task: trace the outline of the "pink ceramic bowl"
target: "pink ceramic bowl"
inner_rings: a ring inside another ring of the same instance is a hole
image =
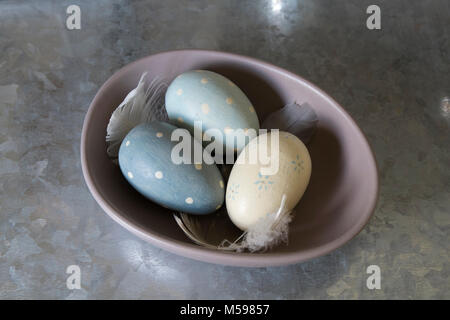
[[[157,246],[182,256],[213,263],[238,266],[273,266],[297,263],[323,255],[341,246],[359,233],[370,218],[376,204],[378,185],[376,162],[366,139],[356,124],[338,103],[314,85],[296,75],[272,65],[255,59],[228,53],[198,50],[182,50],[159,53],[139,60],[126,66],[114,74],[99,90],[90,106],[84,122],[81,143],[81,158],[83,173],[87,184],[94,198],[109,216],[131,232]],[[312,160],[312,176],[307,191],[295,210],[295,218],[290,226],[289,244],[279,246],[268,252],[260,253],[234,253],[210,250],[194,244],[186,237],[175,222],[171,212],[147,200],[136,192],[122,176],[119,168],[110,161],[106,153],[105,134],[110,115],[130,90],[134,88],[143,72],[148,71],[148,80],[158,75],[170,81],[177,75],[191,69],[205,69],[215,71],[231,79],[245,92],[255,107],[261,122],[271,112],[290,102],[308,102],[315,110],[319,119],[319,128],[308,146]]]

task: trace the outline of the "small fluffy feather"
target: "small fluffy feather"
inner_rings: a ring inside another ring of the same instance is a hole
[[[266,119],[262,123],[261,127],[267,129],[278,129],[282,131],[286,131],[297,136],[303,143],[308,143],[314,134],[318,123],[318,117],[314,110],[307,102],[300,105],[294,102],[286,105],[282,108],[268,115]]]
[[[174,217],[177,223],[184,233],[195,243],[201,246],[212,249],[217,249],[217,246],[213,245],[209,243],[196,231],[198,230],[202,230],[200,226],[198,226],[198,222],[190,215],[180,212],[179,215],[175,214],[174,213]]]
[[[178,214],[174,214],[174,217],[177,223],[184,233],[195,243],[199,245],[210,249],[234,251],[235,249],[231,247],[223,247],[213,244],[208,241],[208,234],[211,232],[215,232],[216,226],[214,222],[207,228],[199,222],[198,216],[179,212]]]
[[[120,146],[122,141],[131,129],[142,123],[149,122],[153,120],[163,120],[167,119],[164,103],[164,97],[167,86],[165,82],[158,78],[153,79],[147,87],[145,85],[145,78],[148,73],[143,73],[136,88],[129,92],[122,103],[116,109],[113,113],[108,124],[107,129],[106,141],[108,145],[107,150],[108,156],[113,159],[117,159]]]
[[[220,250],[241,252],[248,249],[250,252],[263,251],[267,250],[283,242],[287,244],[289,231],[289,224],[292,219],[291,211],[287,210],[285,206],[287,196],[283,195],[281,203],[277,212],[259,220],[256,224],[243,233],[233,242],[224,239],[218,246],[208,242],[206,234],[210,232],[214,232],[214,225],[210,225],[206,231],[205,226],[201,224],[195,215],[191,215],[181,212],[174,215],[175,220],[185,234],[195,243],[207,248]]]
[[[286,209],[286,196],[283,195],[280,206],[277,212],[266,216],[253,225],[232,243],[225,239],[219,247],[220,249],[233,250],[240,252],[246,249],[252,252],[261,251],[265,251],[277,245],[282,242],[287,243],[289,230],[289,224],[292,220],[291,211]]]

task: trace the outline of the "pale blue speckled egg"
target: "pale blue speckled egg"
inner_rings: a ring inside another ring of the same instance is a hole
[[[219,129],[223,137],[224,150],[229,150],[240,151],[251,139],[247,136],[250,129],[259,130],[259,122],[254,107],[247,97],[235,84],[225,77],[215,72],[204,70],[195,70],[186,72],[175,78],[168,88],[165,99],[166,108],[170,121],[178,126],[184,127],[193,132],[194,125],[194,121],[201,121],[203,133],[209,129]],[[244,139],[236,139],[233,135],[240,136]]]
[[[168,123],[155,121],[150,123],[142,124],[131,130],[124,139],[119,150],[119,163],[121,171],[129,183],[144,196],[152,201],[172,210],[195,214],[206,214],[211,213],[220,208],[224,200],[224,183],[220,172],[215,164],[209,165],[205,163],[199,164],[175,164],[172,160],[171,155],[173,147],[179,143],[171,140],[171,134],[176,127]],[[201,145],[190,136],[192,143],[197,143],[201,149]]]

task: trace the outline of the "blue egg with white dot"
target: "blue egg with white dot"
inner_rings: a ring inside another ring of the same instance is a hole
[[[208,164],[204,161],[186,161],[182,163],[177,162],[172,153],[180,141],[171,141],[173,130],[180,129],[168,123],[155,121],[150,123],[141,124],[131,130],[123,140],[119,150],[119,166],[125,178],[137,191],[150,200],[168,209],[199,215],[212,213],[221,207],[224,201],[224,183],[221,173],[214,163]],[[201,144],[197,141],[185,130],[194,152],[194,145],[197,150],[203,150]],[[186,154],[182,154],[181,158],[186,160]],[[194,160],[193,153],[191,159]]]
[[[201,121],[203,132],[207,133],[209,129],[219,130],[222,136],[223,147],[225,151],[241,151],[249,141],[256,135],[259,128],[259,121],[253,105],[248,98],[236,84],[220,74],[206,70],[192,70],[184,73],[175,78],[169,86],[166,93],[165,100],[166,109],[170,120],[175,125],[186,128],[193,132],[195,121]]]

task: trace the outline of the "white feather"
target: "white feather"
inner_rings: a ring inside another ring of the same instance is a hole
[[[113,159],[117,158],[120,145],[128,132],[139,124],[149,122],[153,120],[166,120],[167,116],[164,105],[164,97],[167,86],[165,82],[158,78],[153,79],[146,88],[145,81],[147,73],[143,73],[136,88],[130,91],[123,101],[112,114],[107,127],[106,141],[108,146],[107,149],[108,156]]]
[[[261,251],[265,251],[283,242],[288,243],[289,224],[292,220],[291,211],[286,209],[286,196],[283,195],[279,209],[276,213],[267,215],[259,220],[247,230],[237,239],[232,244],[229,240],[224,240],[219,247],[220,249],[233,250],[240,252],[246,249],[252,252]]]
[[[205,232],[205,225],[201,224],[199,220],[196,216],[183,213],[174,214],[174,218],[182,230],[191,240],[197,244],[211,249],[241,252],[245,250],[252,252],[267,250],[283,242],[287,244],[289,231],[289,224],[292,219],[291,211],[286,209],[286,197],[284,194],[278,211],[263,218],[244,232],[233,242],[225,239],[218,245],[209,242],[205,234],[212,232],[220,232],[220,230],[209,230],[209,232]]]

